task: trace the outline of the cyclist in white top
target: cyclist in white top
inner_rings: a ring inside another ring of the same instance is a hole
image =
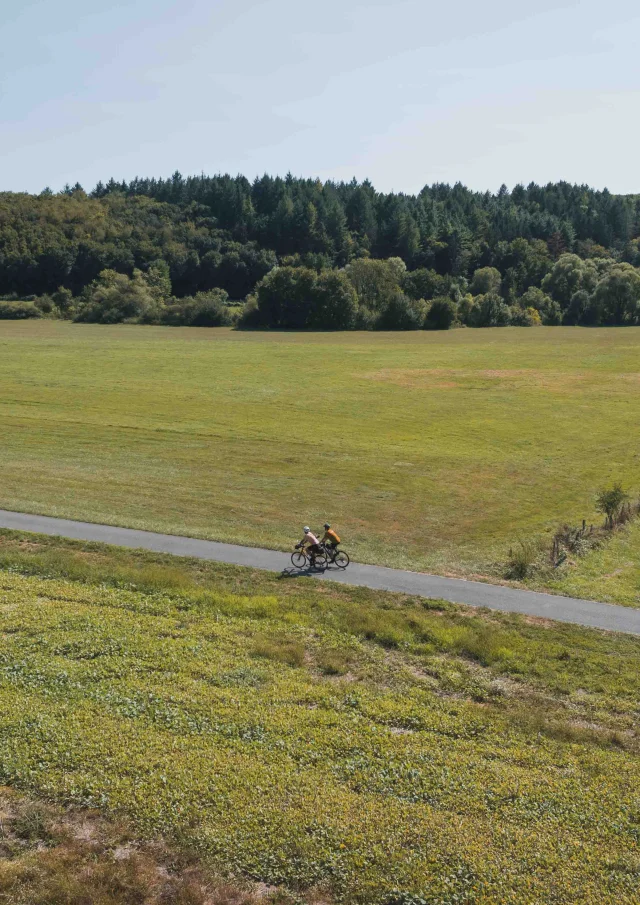
[[[304,535],[297,548],[306,548],[306,551],[310,557],[312,564],[314,563],[316,554],[320,552],[319,547],[319,539],[313,534],[308,526],[305,526],[303,530],[304,531]]]

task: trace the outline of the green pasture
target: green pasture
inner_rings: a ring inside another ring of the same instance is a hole
[[[603,485],[619,479],[629,488],[640,489],[640,329],[517,328],[405,333],[292,334],[121,326],[108,327],[43,321],[28,323],[0,321],[0,507],[285,549],[299,538],[303,524],[335,523],[353,557],[361,560],[443,573],[499,575],[510,544],[522,537],[550,534],[560,521],[594,520],[593,495]],[[637,569],[609,584],[612,600],[638,602]],[[587,564],[580,588],[584,595],[600,597],[598,568]]]
[[[0,544],[0,782],[50,800],[86,806],[129,821],[140,839],[163,837],[193,853],[220,874],[280,887],[294,896],[280,902],[423,903],[600,905],[605,902],[636,905],[640,881],[638,763],[638,706],[640,651],[638,639],[498,614],[474,613],[446,604],[301,580],[283,580],[265,573],[2,532]]]

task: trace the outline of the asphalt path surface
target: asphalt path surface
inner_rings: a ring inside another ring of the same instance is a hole
[[[336,581],[344,584],[405,593],[426,598],[439,599],[466,605],[522,614],[612,631],[640,635],[640,610],[587,600],[558,596],[475,581],[469,581],[352,562],[344,572],[332,566],[325,570],[302,573],[317,579]],[[138,530],[0,510],[0,527],[4,528],[109,544],[261,569],[283,574],[300,575],[292,568],[290,554],[282,552]]]

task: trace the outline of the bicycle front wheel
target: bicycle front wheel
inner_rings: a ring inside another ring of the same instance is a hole
[[[342,569],[346,569],[350,562],[350,559],[348,555],[345,551],[341,550],[336,553],[333,561],[335,565]]]
[[[305,554],[301,551],[297,551],[292,554],[291,559],[293,566],[299,569],[304,569],[307,563],[307,558]]]

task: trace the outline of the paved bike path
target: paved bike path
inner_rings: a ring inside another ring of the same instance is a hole
[[[427,598],[442,599],[455,603],[540,617],[618,632],[640,635],[640,610],[592,601],[553,595],[478,582],[362,564],[352,562],[345,572],[332,567],[323,572],[312,572],[313,577],[345,584],[406,593]],[[134,548],[262,569],[281,573],[292,569],[290,555],[282,552],[138,530],[0,510],[0,527]]]

